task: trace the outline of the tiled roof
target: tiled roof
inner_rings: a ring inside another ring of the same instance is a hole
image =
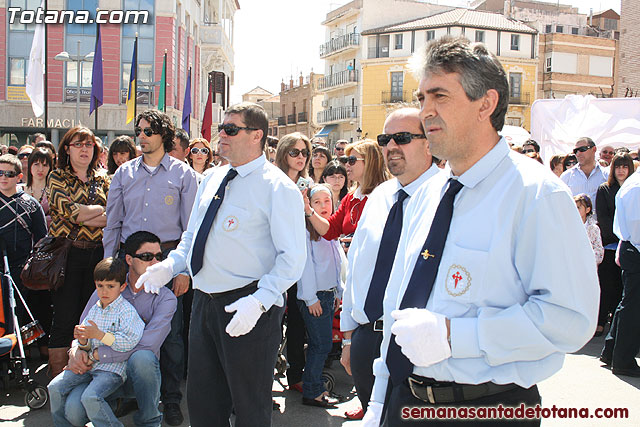
[[[363,35],[407,31],[413,30],[457,26],[481,28],[524,33],[536,33],[537,31],[521,22],[507,17],[499,13],[481,11],[461,8],[457,8],[452,10],[398,24],[390,25],[361,32]]]

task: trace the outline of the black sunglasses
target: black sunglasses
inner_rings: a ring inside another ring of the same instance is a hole
[[[258,128],[242,127],[240,127],[232,123],[228,123],[226,124],[219,124],[218,127],[218,132],[220,132],[224,130],[227,135],[230,136],[234,136],[238,134],[240,130],[248,130],[246,131],[253,130],[259,130]]]
[[[8,178],[13,178],[19,175],[18,174],[18,173],[14,171],[6,171],[0,170],[0,177],[4,176]]]
[[[400,132],[393,134],[381,134],[377,136],[377,140],[379,145],[383,147],[387,145],[392,138],[396,144],[401,145],[411,143],[412,139],[421,138],[426,138],[425,134],[415,134],[408,132]]]
[[[357,158],[356,156],[353,155],[349,156],[342,156],[337,159],[343,164],[347,164],[347,163],[352,166],[355,165],[358,160],[360,160],[364,161],[364,159]]]
[[[22,159],[27,158],[29,157],[31,153],[24,152],[17,155],[18,159]]]
[[[569,161],[567,162],[566,162],[565,166],[568,168],[576,165],[577,163],[577,161]]]
[[[151,137],[154,133],[152,129],[148,127],[143,129],[139,127],[135,127],[134,130],[135,136],[137,137],[143,132],[147,137]]]
[[[162,252],[155,253],[155,254],[148,252],[143,252],[145,253],[136,254],[132,255],[132,257],[137,258],[145,262],[149,262],[153,260],[154,258],[159,261],[162,261],[164,258]]]
[[[596,146],[594,145],[589,145],[585,146],[579,147],[573,149],[573,153],[576,154],[579,152],[585,152],[594,147]]]
[[[305,148],[301,150],[299,149],[294,148],[288,151],[288,155],[293,158],[298,157],[301,153],[303,157],[306,158],[308,157],[310,153],[309,150]]]
[[[523,149],[522,152],[524,154],[530,153],[534,153],[536,152],[535,149]]]

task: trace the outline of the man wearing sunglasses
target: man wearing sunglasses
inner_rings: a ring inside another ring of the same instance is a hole
[[[382,300],[389,276],[402,224],[402,212],[416,190],[430,178],[441,171],[432,161],[426,137],[418,115],[420,110],[413,108],[403,108],[390,113],[384,124],[383,133],[377,137],[387,166],[394,178],[379,185],[370,195],[353,238],[348,256],[351,267],[348,272],[341,317],[341,328],[344,338],[341,362],[348,373],[352,375],[358,396],[365,410],[370,398],[374,380],[372,365],[379,352],[382,336]],[[347,413],[347,418],[358,418],[357,413]]]
[[[607,168],[603,167],[596,160],[596,144],[590,137],[581,137],[576,143],[573,151],[578,161],[577,165],[565,171],[559,178],[568,185],[573,195],[583,194],[587,194],[592,201],[594,216],[596,207],[596,195],[598,187],[604,182],[608,180],[609,173]]]
[[[606,145],[600,148],[599,157],[600,160],[605,162],[607,166],[610,165],[611,162],[615,153],[615,152],[614,148],[610,145]]]
[[[91,355],[96,360],[107,362],[127,362],[127,378],[123,386],[111,395],[109,400],[118,399],[116,407],[116,415],[121,415],[134,406],[131,399],[135,398],[138,410],[133,416],[134,424],[139,425],[160,426],[163,417],[158,410],[161,388],[160,355],[161,347],[171,328],[171,320],[176,309],[176,296],[167,288],[162,288],[157,295],[144,292],[135,286],[138,279],[148,268],[164,259],[160,240],[155,234],[144,231],[138,231],[129,236],[123,244],[125,260],[129,266],[127,278],[127,286],[121,295],[132,305],[146,324],[140,341],[130,352],[118,352],[107,346],[102,346]],[[75,388],[67,399],[65,411],[73,425],[84,425],[89,422],[81,401],[82,393],[87,385]],[[68,368],[77,373],[83,373],[92,367],[87,353],[75,348],[71,350]],[[81,318],[85,318],[89,310],[99,300],[95,291],[86,306]]]
[[[196,173],[189,166],[168,154],[174,147],[175,129],[168,115],[157,110],[147,110],[137,115],[134,131],[143,154],[135,159],[122,165],[113,176],[107,202],[107,225],[104,229],[103,242],[105,249],[105,257],[116,256],[120,247],[120,256],[123,256],[123,242],[134,232],[144,230],[156,234],[161,240],[162,250],[167,253],[176,247],[182,234],[186,228],[197,190]],[[170,425],[180,425],[184,419],[179,406],[182,396],[180,385],[184,373],[183,308],[183,294],[189,290],[189,275],[185,271],[167,282],[178,299],[178,307],[172,321],[171,332],[164,343],[160,360],[162,375],[162,399],[164,406],[165,421]]]
[[[344,156],[345,152],[345,148],[349,141],[342,139],[338,140],[335,144],[334,151],[334,156],[337,158]]]
[[[238,426],[271,426],[273,369],[281,336],[281,322],[284,302],[283,293],[301,277],[306,258],[306,246],[302,196],[294,182],[264,156],[268,124],[267,112],[255,103],[241,103],[226,110],[223,123],[219,125],[219,152],[231,165],[217,168],[203,180],[198,191],[188,227],[177,249],[171,252],[166,260],[150,268],[138,281],[150,292],[155,291],[174,275],[188,267],[193,279],[194,295],[190,328],[187,398],[191,425],[195,427],[207,426],[227,426],[233,409]]]

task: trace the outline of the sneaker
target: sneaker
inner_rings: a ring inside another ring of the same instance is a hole
[[[361,420],[364,416],[364,411],[362,407],[349,411],[345,412],[345,418],[346,418],[350,420]]]
[[[165,403],[164,406],[164,414],[163,418],[166,423],[172,426],[178,426],[182,424],[184,420],[184,418],[180,408],[179,404],[175,403]]]

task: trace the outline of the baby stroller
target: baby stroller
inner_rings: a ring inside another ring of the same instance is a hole
[[[25,391],[25,404],[32,409],[39,409],[45,406],[49,398],[47,388],[36,383],[30,376],[30,371],[25,358],[25,346],[44,335],[44,331],[37,320],[32,315],[10,274],[7,255],[4,245],[0,240],[4,269],[1,282],[0,306],[0,378],[5,389],[8,387],[9,380],[15,380]],[[17,294],[31,320],[30,324],[20,327],[16,313],[16,294]]]

